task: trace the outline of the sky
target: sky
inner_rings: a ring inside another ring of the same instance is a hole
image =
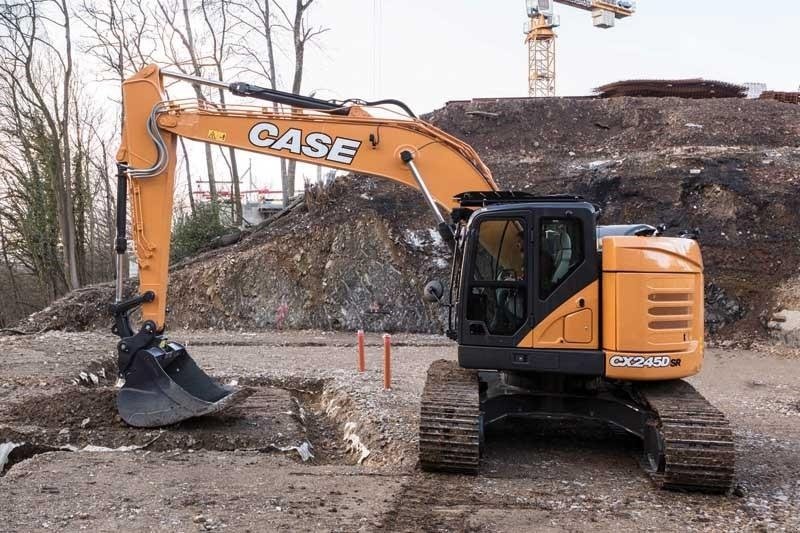
[[[304,89],[325,97],[399,98],[421,114],[442,106],[446,101],[479,97],[527,96],[527,50],[522,29],[526,17],[524,0],[320,0],[312,13],[312,23],[330,28],[321,38],[321,48],[311,51],[304,79]],[[800,48],[800,2],[789,0],[762,2],[738,0],[639,0],[636,14],[605,30],[592,27],[591,13],[558,4],[555,11],[561,18],[556,48],[557,94],[561,96],[582,95],[607,82],[633,78],[682,78],[699,77],[734,82],[764,82],[773,90],[798,90],[800,75],[797,53]]]

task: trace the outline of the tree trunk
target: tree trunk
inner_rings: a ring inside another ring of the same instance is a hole
[[[182,0],[183,15],[186,32],[187,46],[195,76],[202,76],[202,70],[196,52],[188,4],[188,0]],[[218,198],[217,193],[211,145],[206,142],[204,148],[205,152],[209,191],[213,210],[217,214],[217,202]],[[201,87],[197,84],[192,84],[196,95],[199,100],[205,100]]]
[[[195,213],[195,203],[193,195],[192,183],[191,178],[191,171],[187,152],[184,139],[183,137],[179,137],[179,141],[181,146],[184,162],[187,184],[187,189],[189,198],[190,210],[193,216]]]
[[[234,225],[239,226],[243,225],[243,210],[238,166],[235,149],[229,147],[229,153],[231,161],[231,170],[232,190],[234,213]]]
[[[270,23],[271,17],[271,12],[270,5],[272,0],[263,0],[262,12],[264,15],[263,25],[264,37],[266,44],[268,60],[269,76],[270,87],[275,90],[278,89],[273,37]],[[287,207],[289,202],[289,184],[287,163],[286,159],[280,158],[281,183],[283,207]],[[278,104],[273,104],[274,111],[278,113]]]
[[[66,0],[61,0],[61,7],[64,17],[64,38],[66,47],[64,60],[66,65],[63,82],[63,106],[61,130],[60,134],[63,145],[64,156],[62,161],[65,214],[66,227],[64,232],[65,240],[64,244],[68,270],[70,289],[80,288],[79,268],[77,254],[77,248],[74,211],[71,199],[72,172],[71,165],[70,124],[70,92],[72,79],[72,51],[70,21],[70,16]]]
[[[295,61],[292,88],[292,92],[296,94],[300,94],[302,83],[306,37],[305,31],[303,25],[303,19],[306,11],[314,0],[306,0],[305,4],[302,0],[296,0],[294,23],[293,24],[293,38],[295,57]],[[296,185],[296,161],[291,160],[286,163],[286,169],[283,190],[284,188],[284,201],[288,203],[288,198],[294,196]]]

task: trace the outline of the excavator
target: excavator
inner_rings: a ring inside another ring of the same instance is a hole
[[[488,167],[468,144],[420,119],[402,101],[324,100],[238,82],[229,83],[163,70],[150,64],[122,83],[124,122],[118,155],[117,260],[116,302],[112,304],[119,376],[125,382],[118,392],[117,407],[123,421],[134,427],[158,427],[222,411],[248,397],[249,390],[219,383],[198,367],[183,345],[166,338],[165,325],[176,144],[179,137],[388,179],[417,189],[431,211],[440,233],[453,252],[449,283],[428,282],[422,297],[447,308],[447,336],[457,342],[457,361],[435,361],[429,369],[421,400],[419,428],[419,465],[427,471],[478,473],[486,426],[515,417],[574,418],[603,422],[642,439],[642,465],[658,486],[670,489],[725,493],[733,485],[735,457],[732,430],[726,417],[683,379],[700,372],[704,354],[703,264],[698,243],[692,238],[663,236],[663,229],[644,224],[599,226],[600,207],[573,194],[539,196],[526,192],[499,190]],[[167,98],[165,78],[206,86],[251,99],[256,104],[236,105]],[[139,294],[123,299],[123,276],[128,204],[139,272]],[[141,310],[140,327],[133,328],[131,313]]]

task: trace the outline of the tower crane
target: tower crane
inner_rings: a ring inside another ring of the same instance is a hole
[[[526,11],[529,19],[524,28],[529,55],[529,97],[555,96],[555,42],[556,34],[554,29],[560,25],[559,17],[554,15],[553,4],[557,3],[591,12],[594,27],[605,29],[614,27],[616,19],[627,18],[635,13],[635,3],[625,0],[526,0]]]

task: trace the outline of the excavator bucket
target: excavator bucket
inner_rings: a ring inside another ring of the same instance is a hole
[[[140,349],[129,359],[125,368],[120,367],[120,374],[125,383],[117,395],[118,412],[125,422],[134,427],[158,427],[172,424],[191,418],[220,412],[242,401],[252,394],[252,389],[219,384],[200,369],[181,344],[170,342]]]

